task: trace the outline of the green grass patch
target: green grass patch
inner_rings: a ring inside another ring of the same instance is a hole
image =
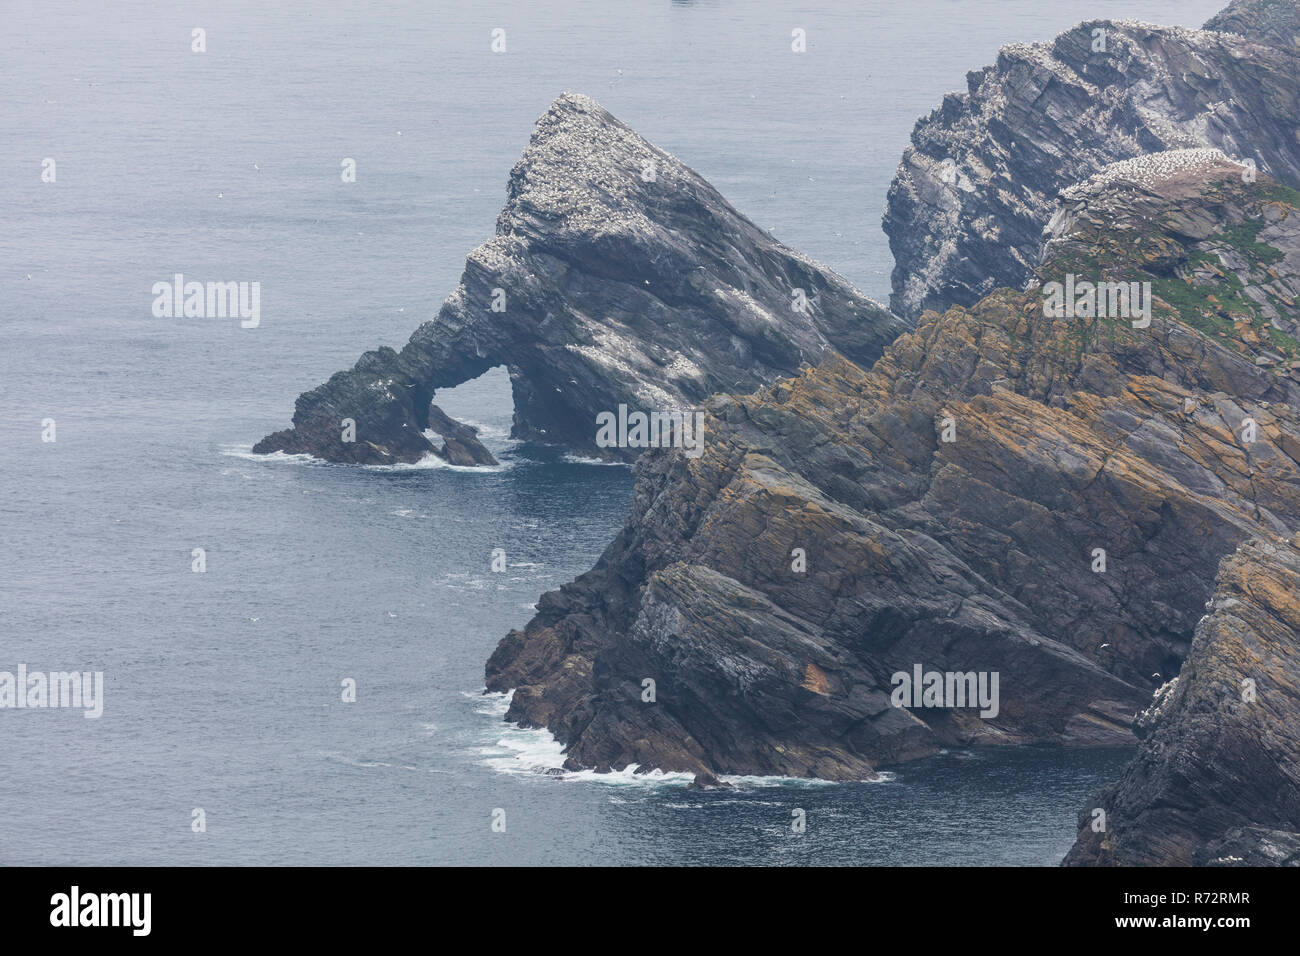
[[[1221,234],[1223,240],[1256,263],[1266,266],[1275,264],[1285,257],[1282,251],[1271,245],[1258,241],[1258,235],[1265,225],[1262,220],[1252,219],[1230,227]]]

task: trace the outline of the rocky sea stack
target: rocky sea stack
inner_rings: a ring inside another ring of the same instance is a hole
[[[830,348],[869,364],[907,325],[837,275],[784,246],[744,217],[692,170],[642,138],[586,96],[565,94],[539,120],[529,146],[510,174],[507,203],[497,222],[497,236],[470,253],[460,283],[432,320],[421,325],[401,351],[379,348],[297,400],[292,428],[264,438],[253,451],[307,453],[330,461],[368,463],[413,462],[433,452],[458,464],[492,463],[471,430],[429,407],[437,390],[461,384],[496,366],[508,367],[516,406],[511,437],[557,445],[591,456],[632,461],[638,449],[597,447],[596,414],[623,406],[648,411],[685,411],[716,391],[748,391],[798,371]],[[355,421],[355,442],[341,440],[343,418]],[[439,449],[434,432],[447,442]]]

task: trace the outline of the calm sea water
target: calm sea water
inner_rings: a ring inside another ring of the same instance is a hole
[[[292,863],[1054,863],[1068,849],[1083,796],[1116,774],[1125,754],[1047,749],[950,754],[901,768],[886,783],[846,785],[750,780],[733,792],[696,794],[674,778],[540,774],[563,759],[549,736],[504,725],[504,699],[481,696],[483,662],[504,633],[527,622],[537,596],[588,568],[624,519],[630,472],[511,447],[509,390],[500,370],[438,398],[449,413],[481,424],[504,467],[474,474],[446,468],[360,469],[248,456],[252,442],[288,422],[294,397],[379,343],[399,346],[454,286],[467,251],[491,235],[508,174],[538,116],[561,90],[581,90],[702,173],[762,226],[884,299],[891,259],[878,223],[886,187],[913,123],[1006,42],[1043,39],[1096,14],[1198,26],[1220,3],[1185,0],[750,4],[731,2],[525,4],[194,4],[173,12],[149,3],[7,3],[0,38],[0,481],[0,669],[103,670],[107,700],[99,721],[68,711],[0,711],[0,863]],[[155,320],[150,287],[179,271],[191,279],[262,282],[262,326],[245,331],[233,320]],[[808,54],[790,53],[792,28],[808,31]],[[489,573],[494,547],[507,549],[509,572]],[[191,28],[206,29],[207,53],[190,53]],[[789,833],[793,808],[807,811],[807,834]],[[207,573],[191,573],[191,549],[206,548]],[[339,182],[344,157],[357,160],[358,182]],[[490,31],[505,28],[507,52],[490,53]],[[342,679],[357,681],[357,703],[340,702]],[[506,810],[507,832],[490,831],[492,809]],[[43,159],[56,160],[56,183],[40,182]],[[56,420],[57,442],[40,441],[45,418]],[[191,832],[193,809],[205,810],[207,832]]]

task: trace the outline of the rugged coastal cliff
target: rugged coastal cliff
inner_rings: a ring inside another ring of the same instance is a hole
[[[1235,0],[1230,5],[1205,24],[1206,30],[1234,33],[1262,43],[1288,48],[1300,45],[1300,10],[1294,0]]]
[[[1300,640],[1300,553],[1291,540],[1253,539],[1223,560],[1216,588],[1180,675],[1163,688],[1136,724],[1143,745],[1119,781],[1094,798],[1081,813],[1079,839],[1064,862],[1069,865],[1300,865]],[[1104,812],[1104,827],[1094,828],[1098,809]]]
[[[536,619],[503,640],[486,667],[489,690],[515,690],[508,719],[550,728],[567,746],[570,766],[654,766],[702,773],[779,773],[844,779],[868,776],[874,767],[959,743],[1058,741],[1087,745],[1129,739],[1128,722],[1184,658],[1222,557],[1250,536],[1287,536],[1300,520],[1300,446],[1291,360],[1298,344],[1259,313],[1277,290],[1271,267],[1300,264],[1296,194],[1265,178],[1245,183],[1241,167],[1214,151],[1192,151],[1112,167],[1065,197],[1038,281],[1085,278],[1151,283],[1156,293],[1148,327],[1095,316],[1044,318],[1045,289],[997,292],[972,307],[925,314],[918,329],[899,338],[869,372],[838,356],[755,393],[710,398],[704,456],[652,454],[640,460],[632,518],[592,571],[542,599]],[[918,665],[939,671],[1000,673],[1000,712],[986,720],[971,709],[898,708],[890,703],[891,675]],[[643,699],[644,680],[654,680],[655,701]],[[1248,419],[1259,433],[1242,439]]]
[[[1285,39],[1296,19],[1295,4],[1258,0],[1235,4],[1200,31],[1103,20],[1084,23],[1048,43],[1008,45],[993,66],[968,74],[968,92],[949,94],[939,108],[918,123],[888,194],[884,225],[895,259],[891,305],[898,314],[914,317],[925,309],[972,304],[998,287],[1023,288],[1038,262],[1043,234],[1059,192],[1116,161],[1172,149],[1218,147],[1234,159],[1253,159],[1260,170],[1289,185],[1300,185],[1300,48]]]
[[[595,446],[595,414],[620,406],[706,410],[703,454],[644,453],[628,522],[589,573],[541,598],[535,618],[502,640],[485,667],[488,690],[514,692],[507,719],[551,730],[566,746],[568,767],[684,769],[706,784],[727,773],[854,779],[950,745],[1051,742],[1082,746],[1142,741],[1124,777],[1084,806],[1070,864],[1300,863],[1300,673],[1297,669],[1300,492],[1300,78],[1296,4],[1239,0],[1199,31],[1103,20],[1082,25],[1048,44],[1012,45],[918,126],[890,191],[885,223],[896,258],[893,304],[901,319],[756,228],[690,170],[581,96],[563,95],[542,118],[513,174],[495,238],[470,254],[459,287],[400,352],[380,348],[298,400],[293,426],[256,446],[352,462],[412,461],[432,452],[461,465],[492,463],[472,430],[439,412],[434,393],[505,364],[515,392],[514,436],[631,461],[640,450]],[[999,677],[996,707],[896,699],[894,676],[917,671]],[[356,421],[356,441],[340,439],[341,419]]]
[[[401,352],[382,347],[297,399],[292,428],[269,436],[253,448],[257,452],[305,452],[334,462],[411,462],[433,452],[463,465],[491,462],[468,428],[429,408],[437,389],[453,387],[502,364],[510,371],[515,407],[512,437],[554,444],[594,456],[632,461],[639,449],[597,447],[595,416],[623,404],[641,410],[685,410],[718,390],[748,391],[795,372],[830,348],[868,364],[908,325],[859,292],[842,278],[782,245],[731,207],[709,184],[672,156],[644,140],[586,96],[565,94],[539,120],[529,146],[510,174],[508,201],[498,220],[496,237],[469,254],[461,281],[433,319],[419,327]],[[355,442],[341,440],[343,418],[355,421]],[[425,430],[443,435],[449,447],[440,448]]]

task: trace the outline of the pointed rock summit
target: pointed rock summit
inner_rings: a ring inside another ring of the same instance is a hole
[[[299,452],[334,461],[367,463],[412,462],[432,453],[466,464],[490,463],[491,457],[469,430],[429,407],[437,390],[458,385],[500,365],[509,369],[515,405],[512,436],[609,459],[633,460],[640,449],[597,447],[596,415],[623,406],[649,413],[689,409],[714,392],[747,392],[793,373],[831,348],[868,364],[908,325],[829,270],[784,246],[734,209],[716,190],[680,161],[647,141],[584,95],[565,94],[538,121],[529,146],[511,172],[506,205],[497,221],[497,236],[469,254],[463,276],[434,319],[419,327],[401,352],[382,347],[297,400],[292,428],[266,437],[253,450]],[[343,442],[340,421],[355,421],[355,441]]]

